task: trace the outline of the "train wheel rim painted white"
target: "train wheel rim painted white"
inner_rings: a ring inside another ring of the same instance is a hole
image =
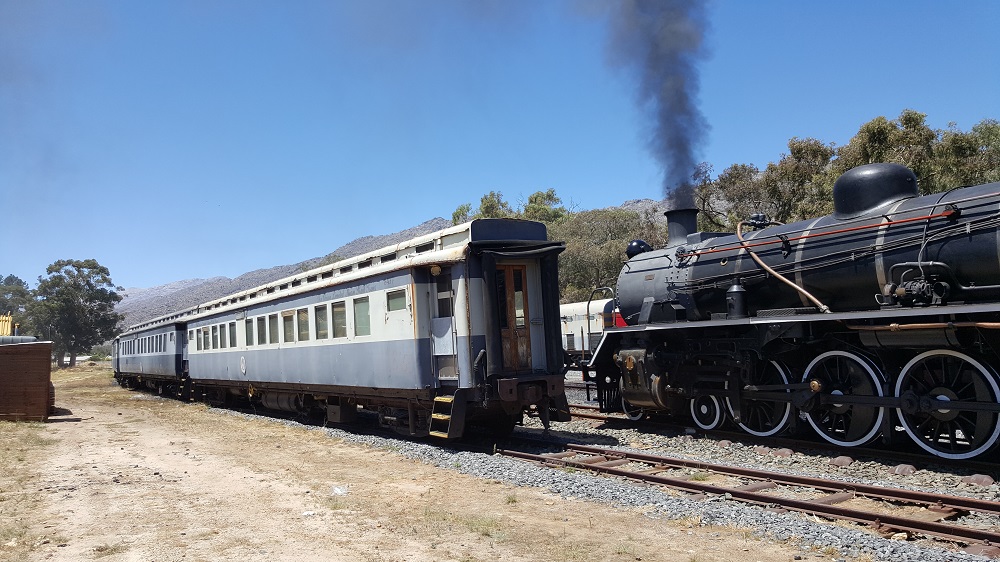
[[[723,411],[718,397],[711,395],[703,395],[690,400],[690,410],[691,416],[695,424],[700,428],[704,430],[713,430],[721,426],[723,420],[722,415]]]
[[[637,421],[643,419],[645,415],[645,412],[643,408],[634,406],[626,400],[623,395],[621,401],[622,411],[626,418],[632,421]]]
[[[883,397],[882,379],[868,360],[853,353],[842,351],[830,351],[817,356],[805,369],[803,382],[818,378],[823,384],[825,394],[849,396],[853,394]],[[819,407],[807,413],[806,418],[808,422],[819,435],[832,444],[847,447],[861,446],[869,442],[879,434],[885,414],[885,408],[874,406],[831,404],[832,408]]]
[[[995,403],[1000,399],[1000,391],[996,374],[974,358],[954,350],[942,349],[923,352],[912,359],[903,368],[895,386],[895,396],[899,397],[911,390],[919,398],[925,396],[938,400],[955,401],[987,401]],[[960,460],[976,457],[992,449],[1000,438],[1000,415],[995,412],[971,412],[948,408],[939,408],[931,412],[908,413],[902,408],[897,408],[897,415],[905,431],[915,443],[929,453],[943,458]],[[967,439],[966,435],[972,433],[972,440],[957,447],[947,447],[943,432],[949,432],[953,443],[957,439]],[[967,376],[967,380],[958,381]]]
[[[790,402],[780,403],[768,401],[745,400],[741,408],[740,420],[735,423],[746,433],[760,437],[767,437],[775,435],[786,429],[791,418],[792,406]],[[776,361],[769,361],[769,365],[773,366],[781,381],[744,381],[750,384],[788,384],[787,371],[782,364]],[[728,410],[731,416],[735,417],[734,410],[731,399],[727,395],[726,400]],[[777,406],[772,410],[769,406]]]

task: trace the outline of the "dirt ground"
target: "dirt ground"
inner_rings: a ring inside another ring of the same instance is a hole
[[[530,561],[679,561],[832,559],[835,553],[804,553],[796,546],[758,541],[745,530],[699,526],[697,521],[664,521],[643,516],[643,512],[560,498],[539,489],[520,488],[425,465],[388,452],[341,442],[316,431],[221,414],[203,406],[158,399],[114,386],[108,368],[91,366],[53,372],[60,414],[44,424],[0,424],[0,560],[212,561],[223,560],[258,561]]]

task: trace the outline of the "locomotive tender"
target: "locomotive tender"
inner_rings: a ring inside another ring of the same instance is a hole
[[[656,251],[640,240],[632,243],[617,283],[616,301],[627,327],[607,329],[584,376],[596,382],[603,411],[622,410],[635,419],[647,412],[689,413],[700,428],[712,430],[731,418],[743,431],[760,436],[776,435],[803,420],[828,442],[847,447],[903,437],[900,425],[911,440],[931,454],[952,459],[972,458],[993,449],[1000,437],[1000,383],[994,366],[1000,363],[1000,183],[961,188],[920,197],[914,173],[899,164],[871,164],[848,171],[834,184],[834,214],[791,224],[777,224],[758,214],[741,223],[736,233],[695,232],[697,209],[668,210],[669,245]]]
[[[131,327],[115,340],[113,362],[116,379],[124,386],[143,386],[187,398],[203,398],[220,403],[239,396],[269,408],[297,412],[324,410],[329,422],[351,422],[361,406],[378,412],[380,423],[407,435],[461,438],[468,423],[482,423],[504,432],[520,421],[524,410],[535,410],[544,422],[570,419],[563,384],[564,367],[558,316],[557,258],[564,244],[548,241],[543,223],[489,218],[459,225],[228,296]]]

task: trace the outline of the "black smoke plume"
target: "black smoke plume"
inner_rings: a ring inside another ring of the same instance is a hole
[[[638,99],[643,109],[649,112],[653,120],[649,147],[664,170],[664,197],[673,199],[673,208],[694,208],[693,177],[697,162],[697,152],[709,128],[696,103],[699,85],[698,62],[705,56],[703,44],[706,28],[704,3],[696,0],[621,0],[612,11],[610,43],[612,61],[638,73]]]

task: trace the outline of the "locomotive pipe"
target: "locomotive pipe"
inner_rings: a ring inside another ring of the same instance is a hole
[[[932,261],[920,261],[916,262],[904,262],[893,265],[889,271],[890,279],[894,278],[893,274],[897,269],[906,268],[915,268],[923,271],[923,268],[938,268],[942,269],[959,290],[963,292],[979,292],[1000,290],[1000,285],[980,285],[968,286],[961,283],[956,277],[951,267],[946,262]],[[903,280],[901,275],[900,280]]]
[[[737,225],[736,234],[737,238],[754,261],[763,269],[782,282],[800,293],[816,305],[819,310],[824,313],[831,313],[830,309],[808,291],[777,272],[769,266],[753,251],[746,247],[746,243],[742,234],[742,229],[746,221],[742,221]],[[781,224],[779,223],[770,223],[773,224]]]
[[[926,323],[904,324],[893,323],[888,325],[878,326],[845,326],[849,329],[857,331],[890,331],[894,332],[908,330],[925,330],[951,328],[963,328],[970,327],[986,329],[1000,329],[1000,322],[942,322],[940,323]]]

